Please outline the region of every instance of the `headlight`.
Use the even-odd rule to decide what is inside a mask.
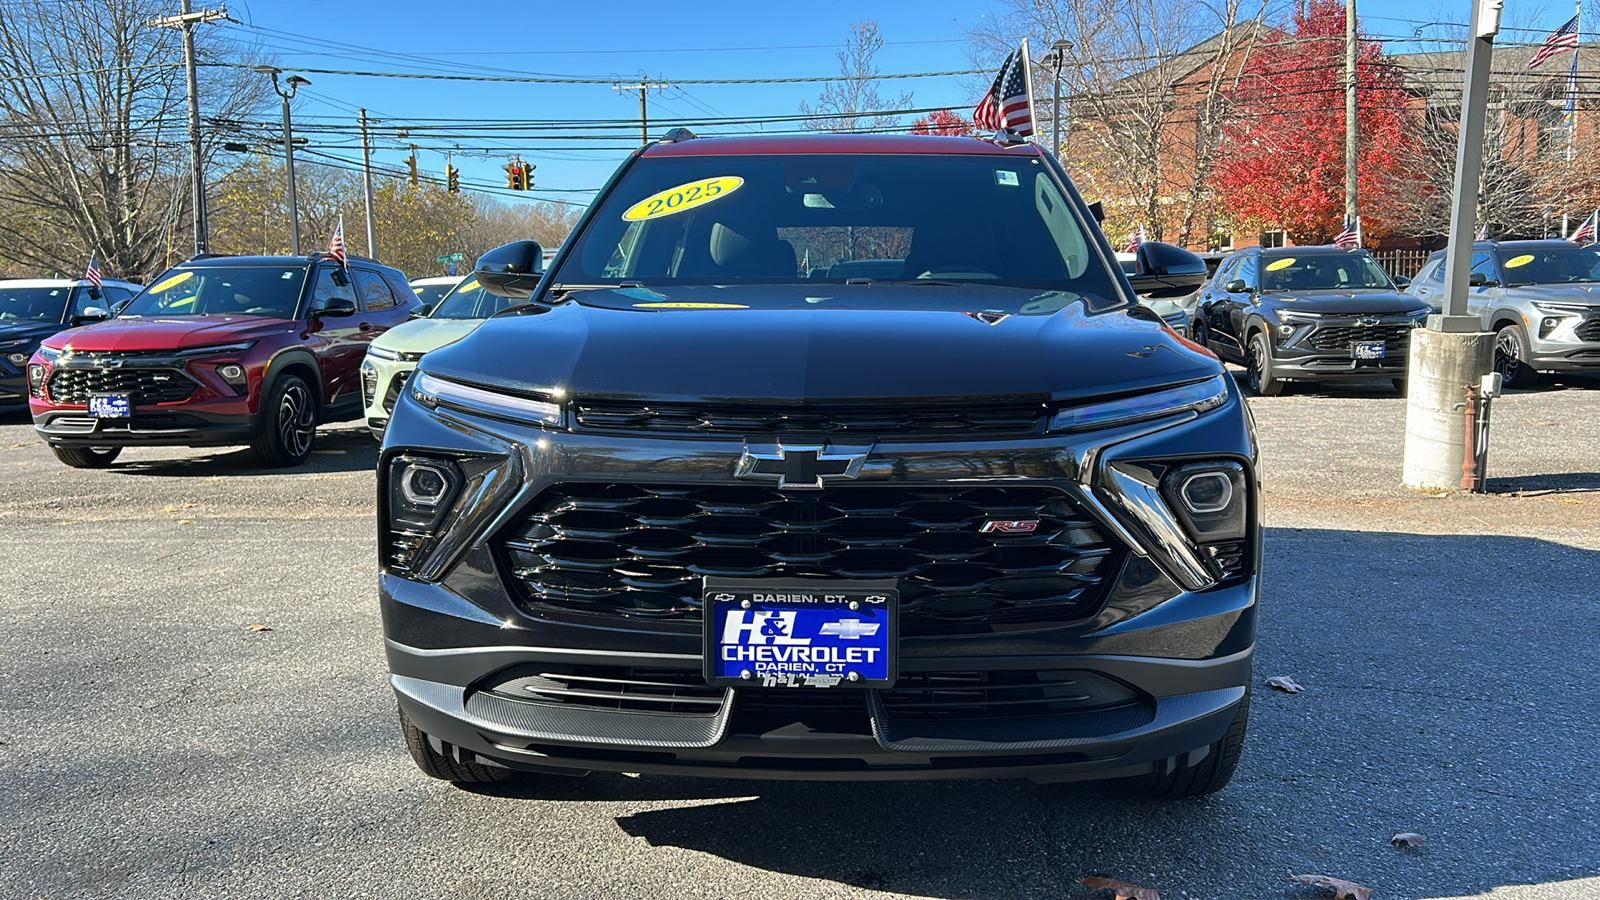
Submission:
[[[432,550],[438,539],[441,526],[465,480],[458,466],[453,461],[413,456],[398,456],[390,460],[387,475],[388,486],[387,507],[389,540],[383,550],[386,562],[392,570],[407,574]]]
[[[38,364],[28,365],[27,372],[30,395],[34,397],[42,397],[42,390],[46,373],[46,366]]]
[[[394,360],[399,358],[399,354],[395,352],[375,346],[370,346],[367,351],[367,356],[373,358],[385,360]]]
[[[419,371],[411,383],[413,397],[425,405],[436,408],[441,406],[522,423],[530,422],[545,426],[558,426],[561,421],[561,405],[550,400],[480,388],[426,374]]]
[[[255,345],[255,341],[249,341],[238,343],[183,349],[175,354],[178,359],[188,359],[216,355],[245,352]]]
[[[1054,432],[1082,430],[1127,424],[1189,411],[1203,412],[1222,406],[1228,399],[1227,375],[1219,375],[1204,381],[1135,396],[1066,408],[1054,413],[1049,428]]]
[[[379,379],[378,372],[369,360],[363,359],[360,368],[360,372],[364,404],[370,406],[375,398]]]
[[[20,367],[26,364],[30,354],[19,352],[15,353],[10,353],[7,357],[11,363]]]
[[[38,355],[47,360],[53,361],[62,355],[62,350],[41,345],[37,351]]]
[[[1540,311],[1548,314],[1569,316],[1586,314],[1595,308],[1580,304],[1555,303],[1549,302],[1532,302],[1533,306]]]

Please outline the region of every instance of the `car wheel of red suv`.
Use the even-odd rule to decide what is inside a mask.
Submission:
[[[317,407],[312,390],[302,378],[292,374],[284,374],[275,381],[263,405],[259,433],[251,446],[262,465],[274,467],[287,467],[299,465],[309,457],[315,438]]]
[[[73,468],[108,468],[121,452],[122,447],[98,447],[75,448],[51,446],[52,451],[59,461]]]

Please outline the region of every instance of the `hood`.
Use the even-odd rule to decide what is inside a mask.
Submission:
[[[371,343],[373,347],[398,353],[426,353],[461,339],[483,323],[483,319],[431,319],[424,318],[409,321],[388,330]]]
[[[1217,359],[1175,336],[1141,309],[1090,314],[1074,295],[1015,288],[829,284],[676,288],[663,292],[624,289],[584,292],[552,309],[489,319],[465,339],[427,355],[425,370],[447,377],[517,390],[556,392],[578,398],[781,404],[836,401],[969,401],[975,398],[1046,401],[1143,390],[1200,379],[1223,371]]]
[[[39,341],[63,330],[64,326],[58,322],[50,321],[18,320],[0,322],[0,348],[21,342],[31,350]],[[5,352],[19,352],[15,349],[9,349]]]
[[[245,315],[213,315],[208,316],[119,318],[65,331],[49,342],[52,347],[82,352],[103,351],[151,351],[178,350],[259,339],[266,336],[301,330],[302,324],[296,321]]]
[[[1533,301],[1600,306],[1600,284],[1566,284],[1562,285],[1523,285],[1505,288],[1506,297]]]
[[[1291,313],[1297,310],[1328,315],[1358,315],[1401,314],[1428,309],[1427,303],[1413,295],[1389,290],[1312,290],[1265,293],[1261,295],[1261,305]]]

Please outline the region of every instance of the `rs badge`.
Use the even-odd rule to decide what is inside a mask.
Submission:
[[[1040,523],[1038,519],[1032,520],[988,520],[980,528],[980,533],[1030,533],[1035,531]]]

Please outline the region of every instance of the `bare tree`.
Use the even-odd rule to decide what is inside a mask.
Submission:
[[[893,100],[882,97],[877,91],[877,80],[881,74],[874,57],[883,44],[876,21],[865,20],[853,24],[845,47],[836,54],[840,64],[842,80],[826,83],[815,106],[802,100],[799,111],[808,117],[804,124],[808,130],[834,132],[871,132],[894,128],[900,124],[900,116],[881,114],[886,111],[910,108],[913,101],[911,93],[901,93]]]
[[[188,176],[183,108],[185,89],[178,33],[148,25],[150,19],[170,10],[158,0],[79,0],[75,2],[0,1],[0,202],[0,242],[4,255],[25,268],[61,271],[79,269],[95,254],[107,276],[142,277],[160,268],[167,246],[173,243]],[[236,68],[206,67],[201,91],[207,110],[234,116],[259,106],[264,90],[258,77]],[[244,54],[215,28],[196,33],[197,50],[207,59],[240,59]]]
[[[583,211],[583,206],[550,202],[509,204],[489,195],[475,194],[473,198],[474,222],[466,228],[463,236],[466,247],[474,255],[508,242],[525,239],[535,240],[549,250],[563,243]]]
[[[1205,241],[1216,224],[1208,181],[1231,109],[1227,99],[1236,86],[1245,61],[1262,34],[1267,0],[1219,0],[1197,3],[1187,0],[1000,0],[993,14],[967,30],[975,64],[989,67],[1027,36],[1037,48],[1064,39],[1073,42],[1061,72],[1064,107],[1064,145],[1057,152],[1084,193],[1106,202],[1108,231],[1114,235],[1143,226],[1148,236],[1191,244]],[[1040,134],[1050,133],[1050,104],[1037,103],[1035,110]],[[1035,90],[1044,90],[1053,70],[1036,66]]]

